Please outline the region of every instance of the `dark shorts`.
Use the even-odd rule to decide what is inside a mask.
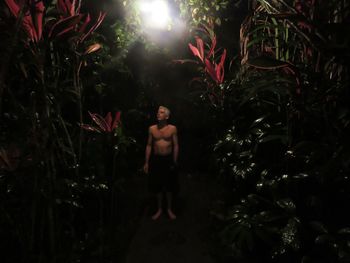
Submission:
[[[150,192],[155,193],[159,193],[163,191],[167,192],[176,193],[178,192],[178,173],[177,168],[174,164],[172,155],[163,156],[157,155],[153,155],[150,160],[149,167],[149,188]]]

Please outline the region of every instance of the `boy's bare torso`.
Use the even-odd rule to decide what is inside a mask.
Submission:
[[[161,128],[158,127],[158,125],[151,125],[150,130],[152,137],[153,151],[155,155],[161,155],[163,156],[172,154],[173,148],[173,137],[175,133],[176,129],[175,126],[169,124]]]

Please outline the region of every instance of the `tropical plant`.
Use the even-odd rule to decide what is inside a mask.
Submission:
[[[190,24],[196,27],[197,26],[202,23],[207,23],[213,21],[218,25],[221,25],[220,12],[226,9],[230,1],[224,0],[218,0],[207,2],[209,1],[197,0],[176,0],[175,2],[178,4],[182,17],[188,19]]]
[[[95,125],[81,124],[81,128],[89,132],[84,147],[85,151],[84,158],[84,171],[87,175],[84,178],[84,188],[86,193],[89,193],[97,198],[100,209],[99,214],[98,228],[103,234],[100,241],[103,244],[106,237],[110,235],[110,230],[115,228],[116,221],[120,216],[118,213],[118,196],[121,191],[125,175],[119,162],[121,159],[125,158],[131,145],[135,144],[135,140],[124,133],[121,121],[121,112],[116,112],[113,120],[111,112],[108,112],[104,119],[100,114],[88,112]]]
[[[54,5],[44,1],[17,1],[7,0],[1,11],[2,31],[1,35],[6,47],[0,75],[0,108],[3,131],[1,139],[1,177],[4,183],[2,191],[1,211],[7,216],[1,220],[1,229],[9,229],[3,234],[11,240],[10,244],[16,244],[18,253],[4,256],[11,261],[41,261],[55,261],[61,256],[67,259],[79,250],[79,243],[84,235],[78,228],[73,219],[77,217],[82,206],[81,199],[81,176],[79,172],[81,161],[82,133],[76,123],[82,123],[82,94],[81,74],[89,56],[102,48],[101,44],[91,41],[92,34],[104,19],[105,13],[101,12],[95,17],[86,12],[82,12],[81,1],[60,0]],[[68,236],[72,237],[70,242],[66,242]],[[10,205],[15,202],[15,206]]]
[[[91,131],[95,131],[101,133],[101,132],[110,133],[114,131],[118,126],[120,122],[120,117],[121,113],[119,112],[118,111],[115,115],[114,121],[112,118],[111,112],[108,112],[104,119],[101,115],[100,115],[96,113],[90,113],[89,111],[89,114],[92,119],[97,125],[97,127],[91,125],[83,124],[80,126],[84,129]]]
[[[304,2],[292,1],[255,1],[253,15],[248,17],[242,25],[241,36],[242,77],[234,87],[244,93],[239,108],[234,108],[234,129],[229,130],[225,139],[216,146],[221,152],[220,163],[224,163],[223,170],[235,178],[234,183],[238,199],[255,194],[274,202],[282,198],[288,198],[295,205],[295,216],[296,220],[292,229],[289,219],[282,224],[272,223],[279,237],[265,252],[260,251],[261,255],[266,261],[288,262],[346,262],[350,255],[344,250],[343,237],[334,238],[320,250],[319,235],[306,229],[316,221],[326,229],[330,227],[335,229],[344,228],[341,232],[346,232],[347,223],[330,215],[327,211],[332,210],[334,214],[341,215],[344,208],[343,202],[349,198],[344,187],[338,183],[345,182],[344,171],[349,171],[349,167],[346,163],[348,149],[344,144],[344,135],[342,131],[347,130],[347,125],[337,113],[341,108],[347,116],[348,108],[344,99],[339,96],[349,84],[348,79],[341,73],[347,66],[340,60],[333,60],[337,53],[328,53],[335,39],[328,36],[332,33],[320,27],[321,17],[315,10],[323,10],[326,6],[335,8],[345,15],[340,6],[335,3],[322,5],[313,1]],[[261,238],[252,236],[256,227],[262,227],[261,222],[253,221],[251,230],[243,233],[240,229],[244,221],[233,219],[229,224],[230,230],[224,234],[235,233],[233,240],[239,244],[243,236],[256,242]],[[260,123],[253,137],[250,131],[256,125],[250,125],[258,112],[264,116],[255,120]],[[258,214],[263,203],[259,202],[254,210],[251,205],[244,204],[245,209],[250,209],[251,213]],[[254,74],[259,76],[252,85],[246,85]],[[331,246],[343,248],[334,251]],[[258,249],[262,241],[252,249]],[[337,205],[341,209],[332,209]],[[275,90],[266,94],[267,90]],[[271,213],[270,221],[275,213]],[[334,70],[339,73],[334,76]],[[281,89],[277,89],[282,82]],[[288,238],[290,232],[293,236]],[[318,78],[323,78],[321,83]],[[238,96],[234,91],[233,96]],[[234,213],[229,214],[234,217]]]
[[[224,81],[226,53],[226,48],[221,52],[221,56],[218,55],[220,49],[217,48],[217,39],[213,29],[214,25],[210,23],[206,25],[204,24],[198,28],[198,33],[203,35],[203,38],[197,35],[195,37],[196,43],[196,47],[190,43],[188,45],[192,53],[198,60],[174,60],[175,63],[193,63],[199,65],[198,69],[201,74],[201,76],[193,79],[192,82],[200,83],[200,85],[206,89],[202,92],[207,95],[210,100],[211,104],[215,106],[222,106],[225,94],[223,88],[222,90],[222,85]]]
[[[349,218],[343,213],[346,209],[344,205],[350,198],[346,190],[349,184],[346,175],[349,171],[349,151],[346,134],[349,128],[349,100],[344,97],[349,86],[347,55],[350,49],[346,45],[349,37],[339,37],[349,15],[349,3],[305,1],[250,1],[250,14],[241,25],[241,65],[237,74],[228,74],[222,88],[225,92],[221,116],[226,122],[226,132],[218,131],[223,137],[214,147],[219,169],[232,193],[227,212],[217,216],[223,219],[226,225],[222,233],[224,242],[237,260],[253,262],[346,262],[349,258],[348,247],[344,244],[349,241],[347,233]],[[322,239],[322,233],[328,233],[329,229],[334,229]],[[288,213],[282,212],[281,207],[285,208]],[[194,50],[199,58],[202,54]],[[201,44],[196,48],[199,52]]]

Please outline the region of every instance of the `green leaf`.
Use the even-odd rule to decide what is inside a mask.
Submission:
[[[295,212],[296,207],[294,203],[291,199],[287,198],[285,199],[278,200],[277,202],[276,202],[278,206],[285,210],[289,212]]]
[[[293,176],[294,179],[302,179],[307,178],[311,175],[304,173],[300,173],[298,174]]]
[[[255,120],[254,120],[250,127],[250,129],[254,127],[258,124],[262,123],[267,117],[268,116],[264,116],[259,118]]]

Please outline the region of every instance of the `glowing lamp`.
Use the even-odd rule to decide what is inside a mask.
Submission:
[[[139,2],[139,9],[140,9],[143,20],[145,26],[149,28],[162,29],[164,29],[168,27],[170,20],[170,18],[168,6],[166,1],[162,0],[146,1],[147,0]]]

